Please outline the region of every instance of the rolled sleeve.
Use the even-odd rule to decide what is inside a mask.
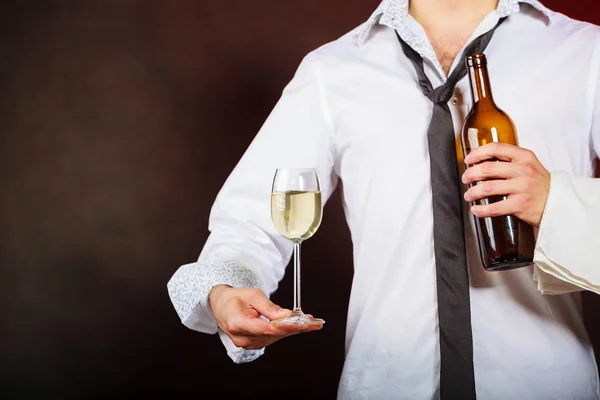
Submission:
[[[201,332],[211,334],[217,333],[217,327],[208,302],[208,295],[213,287],[220,284],[236,287],[246,287],[259,288],[258,280],[253,271],[233,262],[218,260],[208,260],[185,265],[178,269],[167,285],[170,298],[178,315],[186,327]]]
[[[547,201],[545,213],[540,226],[534,259],[535,264],[541,271],[577,288],[600,293],[600,243],[599,239],[600,219],[600,179],[575,176],[564,172],[554,172],[551,176],[551,186]],[[558,290],[558,293],[568,291],[563,285],[563,290]],[[555,281],[554,286],[559,287],[559,283]]]

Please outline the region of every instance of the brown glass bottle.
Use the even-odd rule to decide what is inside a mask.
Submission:
[[[509,116],[497,107],[493,99],[487,67],[487,61],[484,54],[475,54],[467,57],[466,61],[470,82],[473,106],[464,123],[461,138],[464,156],[468,155],[474,149],[491,142],[499,142],[518,145],[515,126]],[[507,270],[527,266],[533,262],[535,243],[533,227],[514,216],[502,216],[489,218],[475,218],[475,222],[480,252],[484,268],[489,271]],[[485,205],[506,199],[506,196],[493,196],[476,202],[474,204]]]

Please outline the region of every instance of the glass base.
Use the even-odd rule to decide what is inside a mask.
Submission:
[[[321,325],[325,323],[324,319],[315,318],[307,315],[303,313],[301,309],[296,309],[286,316],[280,319],[271,321],[272,324],[279,325]]]

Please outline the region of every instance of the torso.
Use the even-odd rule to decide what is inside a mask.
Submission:
[[[336,133],[334,147],[336,172],[343,181],[344,204],[354,246],[354,280],[348,314],[345,366],[340,383],[340,399],[397,398],[435,399],[439,377],[439,346],[437,331],[435,268],[432,245],[431,187],[426,135],[432,107],[419,88],[413,66],[403,55],[393,30],[381,28],[375,33],[364,49],[357,48],[353,38],[342,39],[332,50],[322,49],[320,72]],[[473,225],[465,202],[476,380],[478,399],[600,399],[598,378],[593,351],[583,324],[578,295],[542,296],[538,291],[529,268],[495,274],[484,273],[479,259]],[[506,24],[497,31],[486,51],[496,102],[515,120],[521,145],[534,151],[548,170],[561,170],[584,176],[593,174],[590,146],[591,106],[587,97],[594,44],[600,36],[600,30],[562,18],[549,29],[525,15],[513,15],[510,30]],[[470,107],[468,81],[464,78],[456,85],[464,101],[451,105],[456,131],[460,132],[460,122]],[[439,57],[449,69],[463,40],[463,36],[450,40],[441,39],[436,42]],[[570,79],[556,80],[556,70]],[[431,67],[427,66],[430,76],[436,76]],[[434,88],[442,83],[433,79]]]

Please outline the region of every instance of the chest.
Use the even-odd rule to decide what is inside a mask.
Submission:
[[[447,33],[435,31],[430,31],[428,35],[431,44],[439,62],[446,75],[448,75],[454,61],[462,49],[464,45],[468,40],[470,36],[469,32],[465,31],[457,33]]]

